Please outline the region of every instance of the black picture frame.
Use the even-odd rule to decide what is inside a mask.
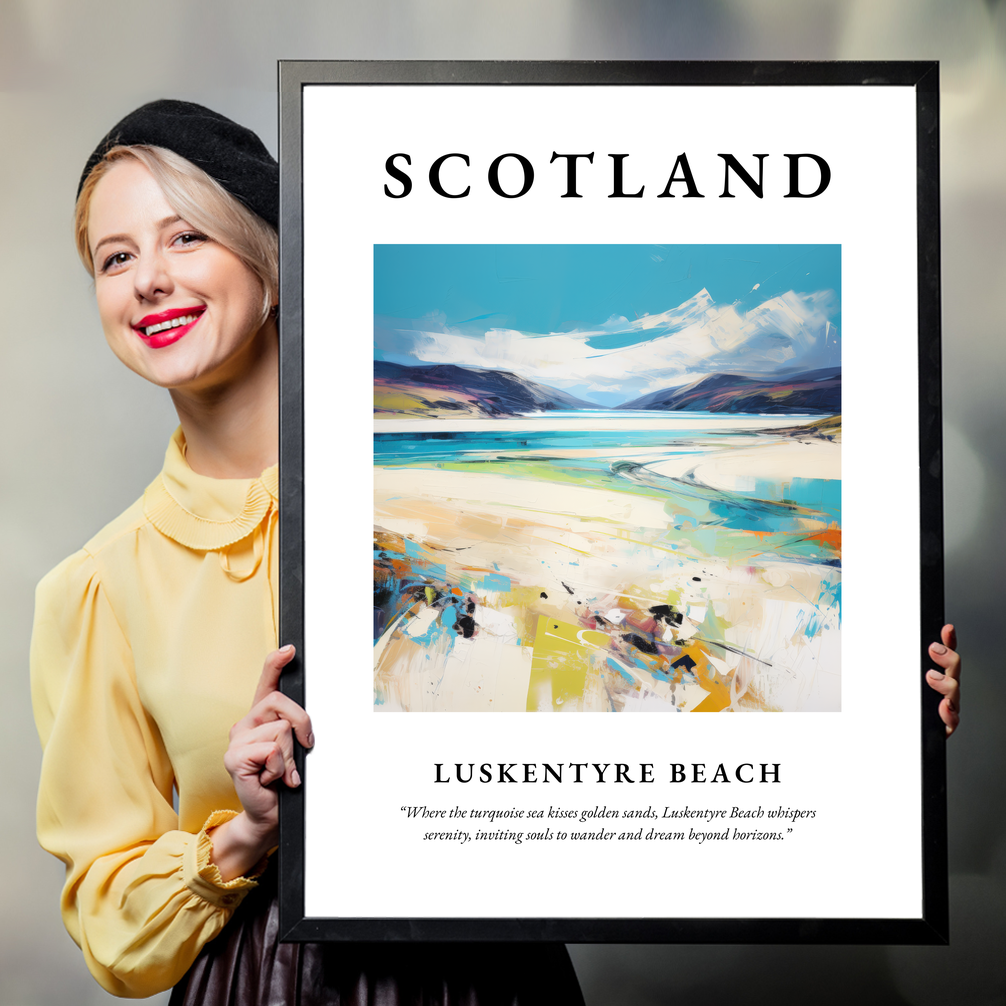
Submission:
[[[311,798],[311,762],[300,749],[296,757],[304,784],[299,790],[282,790],[279,865],[281,933],[286,941],[521,941],[691,943],[939,944],[948,942],[948,906],[944,729],[937,715],[938,697],[924,682],[928,643],[938,638],[943,621],[943,566],[940,337],[939,68],[935,62],[523,62],[280,61],[279,72],[281,193],[280,236],[281,430],[280,434],[281,556],[280,642],[296,644],[299,653],[282,678],[283,691],[311,711],[309,672],[311,654],[304,647],[304,568],[304,496],[302,121],[302,97],[305,86],[381,85],[518,87],[524,85],[613,85],[787,87],[797,86],[908,87],[915,89],[917,181],[920,538],[918,560],[921,573],[921,636],[911,644],[917,648],[923,721],[921,729],[922,813],[918,831],[923,867],[923,901],[919,918],[364,918],[309,917],[305,913],[305,806]]]

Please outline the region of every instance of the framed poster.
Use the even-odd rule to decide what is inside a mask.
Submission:
[[[935,64],[281,63],[282,639],[299,647],[284,688],[311,712],[318,746],[300,762],[305,787],[282,798],[281,920],[288,939],[834,942],[942,942],[947,935],[943,728],[924,678],[927,646],[943,624],[939,377],[938,76]]]

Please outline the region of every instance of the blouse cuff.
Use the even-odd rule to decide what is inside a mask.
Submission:
[[[239,812],[232,810],[220,810],[212,812],[193,842],[186,843],[183,859],[183,877],[187,887],[200,897],[218,907],[233,910],[244,898],[248,891],[258,886],[256,880],[264,871],[269,863],[266,855],[247,875],[224,881],[218,867],[211,860],[213,846],[208,831],[236,817]]]

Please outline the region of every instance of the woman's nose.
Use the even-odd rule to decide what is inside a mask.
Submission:
[[[134,272],[134,288],[138,301],[154,301],[173,292],[173,282],[170,275],[169,265],[164,255],[158,249],[139,256]]]

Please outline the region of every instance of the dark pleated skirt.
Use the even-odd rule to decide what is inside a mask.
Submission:
[[[260,887],[250,893],[219,936],[205,946],[188,973],[172,992],[169,1006],[583,1006],[583,997],[564,944],[472,943],[278,943],[278,913],[273,869],[269,870]]]

